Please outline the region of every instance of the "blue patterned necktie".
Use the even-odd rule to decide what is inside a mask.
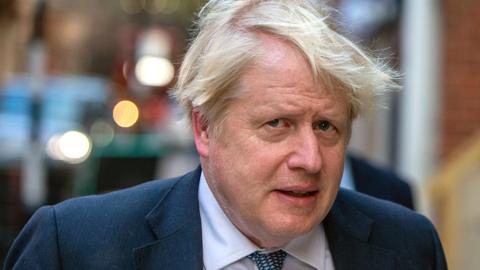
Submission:
[[[283,262],[287,254],[282,250],[280,250],[275,252],[269,253],[261,253],[257,251],[247,256],[250,259],[255,262],[259,270],[281,270],[283,265]]]

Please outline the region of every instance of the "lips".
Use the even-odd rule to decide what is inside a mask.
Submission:
[[[295,197],[302,198],[311,196],[315,195],[318,191],[298,191],[294,190],[290,191],[286,190],[277,190],[280,192],[286,195]]]
[[[304,202],[313,200],[318,196],[316,196],[319,192],[318,187],[310,185],[297,185],[293,186],[286,186],[275,190],[281,197],[290,201],[295,202],[303,201],[303,204]]]
[[[276,197],[280,200],[282,207],[287,207],[287,209],[293,209],[290,207],[305,209],[310,209],[314,208],[317,204],[319,195],[318,197],[319,190],[314,189],[300,188],[288,188],[286,189],[280,189],[274,190],[274,194],[276,194]]]

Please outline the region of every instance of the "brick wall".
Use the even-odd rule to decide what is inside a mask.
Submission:
[[[444,0],[444,22],[444,56],[443,77],[442,81],[443,85],[443,101],[441,115],[441,159],[444,160],[449,157],[452,151],[475,133],[480,131],[480,16],[478,12],[480,9],[480,1],[476,0]]]

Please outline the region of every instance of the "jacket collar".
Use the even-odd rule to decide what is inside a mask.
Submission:
[[[195,171],[181,177],[160,195],[160,201],[157,205],[146,217],[147,223],[157,240],[134,250],[135,268],[140,269],[203,269],[203,262],[201,232],[201,225],[198,201],[198,187],[201,170],[199,166]]]
[[[147,223],[155,236],[156,240],[134,250],[135,265],[136,269],[189,269],[203,269],[203,262],[201,228],[198,199],[198,187],[201,171],[200,166],[194,171],[181,177],[160,195],[160,201],[157,205],[146,217]],[[347,198],[349,192],[341,189],[332,208],[323,223],[336,270],[371,269],[395,269],[396,257],[394,252],[373,245],[369,243],[374,221],[369,217],[350,205]]]
[[[352,206],[348,201],[347,197],[349,192],[341,189],[338,194],[335,202],[324,221],[325,230],[336,270],[369,269],[373,270],[378,269],[396,269],[396,253],[376,246],[369,243],[374,223],[373,219],[367,216]]]

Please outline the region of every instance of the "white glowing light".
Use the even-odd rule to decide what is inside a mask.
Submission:
[[[89,156],[92,150],[92,146],[90,138],[86,135],[80,132],[76,131],[69,131],[62,134],[57,134],[51,137],[48,141],[46,147],[46,151],[49,157],[56,160],[61,160],[70,163],[75,164],[80,163],[86,160]]]
[[[168,85],[174,77],[174,68],[172,63],[167,59],[163,57],[143,56],[137,61],[135,69],[135,74],[139,82],[145,85],[150,86],[157,86],[159,87]]]
[[[46,151],[49,157],[56,160],[63,160],[63,157],[61,152],[58,146],[58,142],[61,136],[60,134],[56,134],[49,139],[46,146]]]
[[[82,162],[87,159],[91,151],[92,146],[89,137],[82,133],[77,131],[68,131],[61,136],[58,140],[58,148],[64,160],[71,163],[78,163]]]
[[[163,57],[168,59],[172,52],[172,42],[170,34],[166,31],[158,28],[154,28],[149,30],[144,31],[139,37],[137,42],[136,55],[139,56],[150,56]]]

